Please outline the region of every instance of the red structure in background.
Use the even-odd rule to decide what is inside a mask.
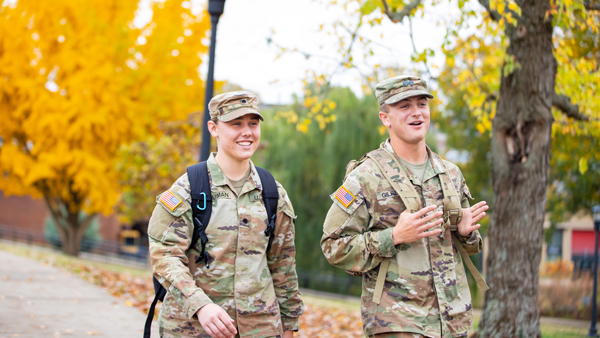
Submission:
[[[49,212],[43,199],[34,199],[28,196],[6,196],[0,190],[0,225],[4,225],[36,231],[43,232],[46,220],[49,215]],[[116,216],[112,215],[108,216],[100,215],[98,219],[100,226],[99,232],[103,239],[113,241],[119,241],[119,236],[121,227]]]
[[[594,232],[590,230],[591,231],[583,230],[573,230],[572,235],[572,255],[586,255],[593,256],[594,252]]]

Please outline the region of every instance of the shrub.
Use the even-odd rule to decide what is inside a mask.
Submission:
[[[564,278],[549,278],[540,280],[539,296],[540,310],[540,314],[543,316],[559,317],[588,320],[591,316],[591,300],[593,284],[592,274],[587,273],[580,276],[576,279]]]
[[[573,270],[574,266],[572,261],[562,260],[558,260],[553,262],[547,262],[544,266],[541,271],[541,276],[545,277],[566,278],[572,277]]]

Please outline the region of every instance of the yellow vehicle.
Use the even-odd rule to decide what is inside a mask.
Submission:
[[[134,254],[136,254],[139,252],[140,240],[140,232],[137,230],[122,230],[119,235],[120,249],[123,252]]]

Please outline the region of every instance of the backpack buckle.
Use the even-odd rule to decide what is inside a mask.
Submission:
[[[207,206],[206,194],[203,192],[202,192],[199,194],[203,196],[204,206],[201,208],[199,204],[196,204],[196,207],[200,210],[205,210]]]
[[[265,235],[267,236],[271,236],[274,231],[274,225],[276,217],[276,215],[274,214],[269,221],[269,223],[267,227],[264,232]]]
[[[461,222],[462,218],[462,209],[452,209],[448,210],[448,221],[449,219],[451,225],[450,228],[452,230],[457,230],[457,225]]]

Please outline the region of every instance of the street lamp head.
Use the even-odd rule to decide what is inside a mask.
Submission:
[[[214,15],[219,16],[223,14],[224,10],[225,0],[209,0],[208,9],[209,14],[212,16]]]
[[[600,205],[596,205],[592,207],[592,216],[595,223],[600,223]]]

